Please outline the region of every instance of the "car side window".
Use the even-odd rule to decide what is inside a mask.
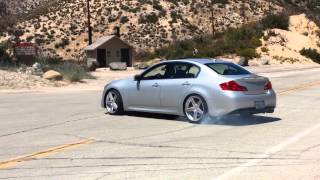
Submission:
[[[168,68],[169,67],[165,64],[163,65],[157,66],[147,72],[143,75],[142,80],[149,80],[160,79],[164,79],[166,74],[166,72]]]
[[[176,64],[172,64],[170,69],[169,70],[167,74],[167,77],[170,79],[176,79],[191,78],[195,78],[198,74],[200,70],[197,66],[187,63],[174,63]]]
[[[200,71],[200,68],[194,65],[191,65],[191,66],[188,71],[187,74],[187,78],[196,78],[198,75]]]

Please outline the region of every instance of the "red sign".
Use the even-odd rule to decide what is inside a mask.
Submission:
[[[35,56],[37,53],[37,48],[35,44],[31,43],[16,43],[14,46],[15,55],[18,56]]]

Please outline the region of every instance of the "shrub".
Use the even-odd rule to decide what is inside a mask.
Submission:
[[[246,48],[238,50],[237,54],[245,58],[246,59],[251,59],[258,56],[255,50],[256,49],[250,48]]]
[[[261,51],[265,53],[269,52],[269,49],[267,47],[263,47],[262,46]]]
[[[70,44],[70,40],[68,38],[64,37],[65,38],[62,38],[60,42],[56,43],[54,47],[57,49],[61,47],[62,48],[66,48],[64,47]]]
[[[163,8],[159,1],[158,0],[154,0],[153,3],[153,8],[159,11],[162,11],[163,9]]]
[[[319,63],[320,63],[320,53],[315,49],[307,48],[309,49],[303,48],[300,52],[300,54],[304,56],[313,60],[314,62]]]
[[[69,62],[65,61],[67,62],[64,62],[55,68],[55,69],[63,75],[63,78],[72,82],[78,82],[82,80],[83,79],[87,79],[85,78],[91,79],[94,77],[88,73],[84,68],[77,64]]]
[[[261,23],[264,29],[271,29],[276,28],[286,30],[288,30],[289,24],[289,16],[287,14],[281,13],[283,14],[271,14],[267,16],[263,19],[262,19]]]
[[[6,41],[1,43],[0,44],[0,67],[2,67],[3,69],[3,67],[7,68],[12,67],[18,65],[12,61],[12,58],[8,52],[8,50],[12,48],[12,43],[10,41]]]
[[[140,24],[150,23],[153,24],[157,23],[159,19],[158,15],[155,13],[153,12],[144,16],[140,16],[139,21]]]
[[[39,45],[43,44],[45,41],[44,39],[40,38],[36,38],[35,41],[36,44]]]
[[[44,55],[36,58],[36,62],[40,63],[44,71],[53,70],[57,71],[61,73],[64,79],[73,82],[78,82],[82,80],[83,79],[93,79],[94,77],[86,71],[86,69],[78,63],[74,61],[70,60],[68,61],[64,61],[60,58],[52,56],[44,56]]]
[[[178,12],[174,11],[172,11],[170,15],[172,19],[172,23],[177,23],[178,19],[182,19],[182,17]]]
[[[122,16],[120,19],[120,23],[123,24],[127,23],[129,20],[127,16]]]
[[[151,58],[158,57],[162,57],[168,59],[187,58],[194,57],[193,50],[197,49],[199,53],[194,56],[199,57],[214,57],[226,54],[236,54],[245,58],[249,59],[260,56],[256,52],[256,48],[260,47],[262,43],[260,39],[263,37],[263,31],[267,29],[272,28],[288,29],[288,23],[289,19],[287,15],[283,14],[280,15],[269,15],[262,20],[258,22],[244,25],[238,28],[233,28],[221,33],[216,33],[214,37],[206,35],[199,36],[188,40],[175,41],[169,46],[158,49],[153,53],[145,53],[145,55],[142,59],[147,60]],[[176,23],[178,19],[182,19],[181,15],[176,11],[172,11],[171,13],[172,23]],[[262,49],[263,52],[268,50]]]
[[[40,55],[35,58],[35,62],[36,62],[40,63],[42,67],[46,67],[46,70],[49,70],[50,68],[50,67],[60,64],[62,61],[62,59],[54,56],[50,56]]]

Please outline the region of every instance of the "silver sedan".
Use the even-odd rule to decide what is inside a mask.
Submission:
[[[203,120],[209,117],[216,117],[231,114],[245,114],[268,113],[273,113],[276,106],[276,95],[268,78],[256,75],[233,63],[219,60],[205,59],[186,59],[182,60],[177,60],[167,61],[155,65],[141,73],[131,78],[113,81],[105,86],[102,98],[102,107],[106,108],[108,113],[112,115],[121,114],[127,111],[135,111],[177,115],[186,117],[190,123],[199,123]]]

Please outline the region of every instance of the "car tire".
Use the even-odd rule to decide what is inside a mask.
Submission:
[[[190,123],[197,124],[199,124],[205,120],[208,116],[208,109],[207,104],[203,97],[200,97],[202,96],[195,94],[191,94],[193,95],[189,95],[185,100],[183,106],[184,114],[187,119]]]
[[[111,89],[106,93],[105,100],[105,107],[110,115],[120,115],[124,113],[123,104],[122,96],[121,95],[117,90],[113,89]]]

